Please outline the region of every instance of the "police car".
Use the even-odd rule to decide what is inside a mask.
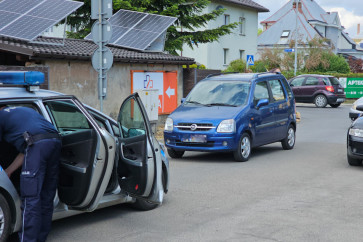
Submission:
[[[47,90],[39,89],[39,85],[45,80],[42,72],[0,72],[0,83],[10,85],[24,85],[24,87],[0,87],[0,105],[5,104],[11,107],[16,106],[23,106],[33,108],[41,114],[55,126],[62,138],[62,148],[60,162],[60,172],[59,183],[56,196],[54,200],[54,209],[53,220],[71,216],[83,212],[90,212],[96,209],[122,203],[132,203],[134,207],[143,210],[149,210],[155,208],[162,203],[164,195],[168,191],[169,165],[162,146],[155,138],[151,130],[146,112],[137,93],[126,98],[121,106],[117,121],[94,109],[83,104],[75,97]],[[5,241],[9,234],[19,231],[21,224],[21,201],[19,195],[19,182],[20,170],[9,179],[4,170],[10,164],[17,154],[15,148],[4,142],[0,142],[0,241]]]

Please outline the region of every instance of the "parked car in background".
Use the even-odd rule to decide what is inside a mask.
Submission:
[[[363,114],[363,109],[358,106],[361,106],[362,108],[363,104],[363,97],[361,98],[360,98],[355,101],[350,109],[349,114],[349,118],[354,121],[356,119],[362,114]]]
[[[363,155],[363,117],[358,117],[351,125],[348,131],[347,138],[347,158],[349,165],[354,166],[360,166],[362,165]],[[363,112],[363,105],[361,104],[356,106],[356,110],[362,112]]]
[[[305,75],[300,75],[293,78],[288,81],[291,87],[295,97],[295,102],[308,103],[314,103],[318,107],[322,108],[327,106],[327,104],[334,108],[340,107],[340,104],[344,102],[346,98],[344,91],[344,89],[340,84],[337,78],[333,76],[325,75],[321,75],[307,74]]]
[[[137,208],[143,210],[149,210],[155,208],[162,203],[164,195],[168,190],[169,164],[162,147],[152,134],[147,114],[137,93],[126,98],[121,106],[117,121],[93,108],[84,105],[75,97],[47,90],[41,90],[38,86],[44,78],[44,74],[37,72],[0,72],[0,83],[11,84],[22,84],[26,87],[0,87],[0,105],[6,104],[10,107],[22,106],[32,108],[37,111],[56,127],[62,139],[62,148],[61,153],[59,183],[54,203],[53,220],[71,216],[83,212],[90,212],[98,208],[123,203],[130,203]],[[10,180],[4,170],[13,160],[17,154],[16,148],[3,141],[0,144],[0,241],[5,241],[9,234],[20,230],[21,224],[21,216],[19,190],[20,170],[12,175]]]
[[[248,161],[252,148],[275,142],[281,142],[283,149],[292,149],[295,144],[296,121],[294,96],[284,76],[280,73],[258,73],[256,74],[220,74],[208,77],[197,84],[182,103],[165,121],[164,139],[169,155],[173,158],[181,158],[185,151],[206,151],[233,152],[236,161]]]

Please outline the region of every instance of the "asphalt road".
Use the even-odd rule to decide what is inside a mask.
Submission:
[[[135,211],[124,204],[54,222],[49,241],[220,241],[363,241],[363,167],[349,167],[346,158],[346,132],[350,122],[348,118],[349,106],[343,106],[336,109],[331,108],[319,109],[311,105],[298,105],[298,110],[303,118],[298,125],[296,145],[292,151],[284,151],[278,143],[255,149],[249,161],[244,163],[234,162],[232,154],[204,153],[187,152],[183,159],[170,159],[171,179],[170,190],[162,206],[154,210],[146,212]]]

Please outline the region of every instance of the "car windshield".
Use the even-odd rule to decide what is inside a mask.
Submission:
[[[213,80],[208,81],[203,81],[197,84],[192,90],[188,96],[185,102],[210,106],[240,106],[245,104],[247,100],[250,87],[250,83],[246,82],[230,80],[226,81],[226,80]]]

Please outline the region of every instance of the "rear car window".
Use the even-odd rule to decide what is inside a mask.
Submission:
[[[284,100],[286,98],[284,93],[283,88],[279,80],[270,80],[269,83],[271,88],[272,96],[274,101]]]
[[[319,83],[319,82],[318,78],[312,77],[308,77],[306,80],[305,84],[306,86],[311,85],[318,85]]]
[[[329,82],[330,80],[331,85],[339,85],[340,84],[338,79],[334,77],[329,77]]]
[[[289,99],[292,98],[292,93],[291,89],[286,80],[283,80],[281,81],[283,85],[285,88],[285,89],[287,92]]]

